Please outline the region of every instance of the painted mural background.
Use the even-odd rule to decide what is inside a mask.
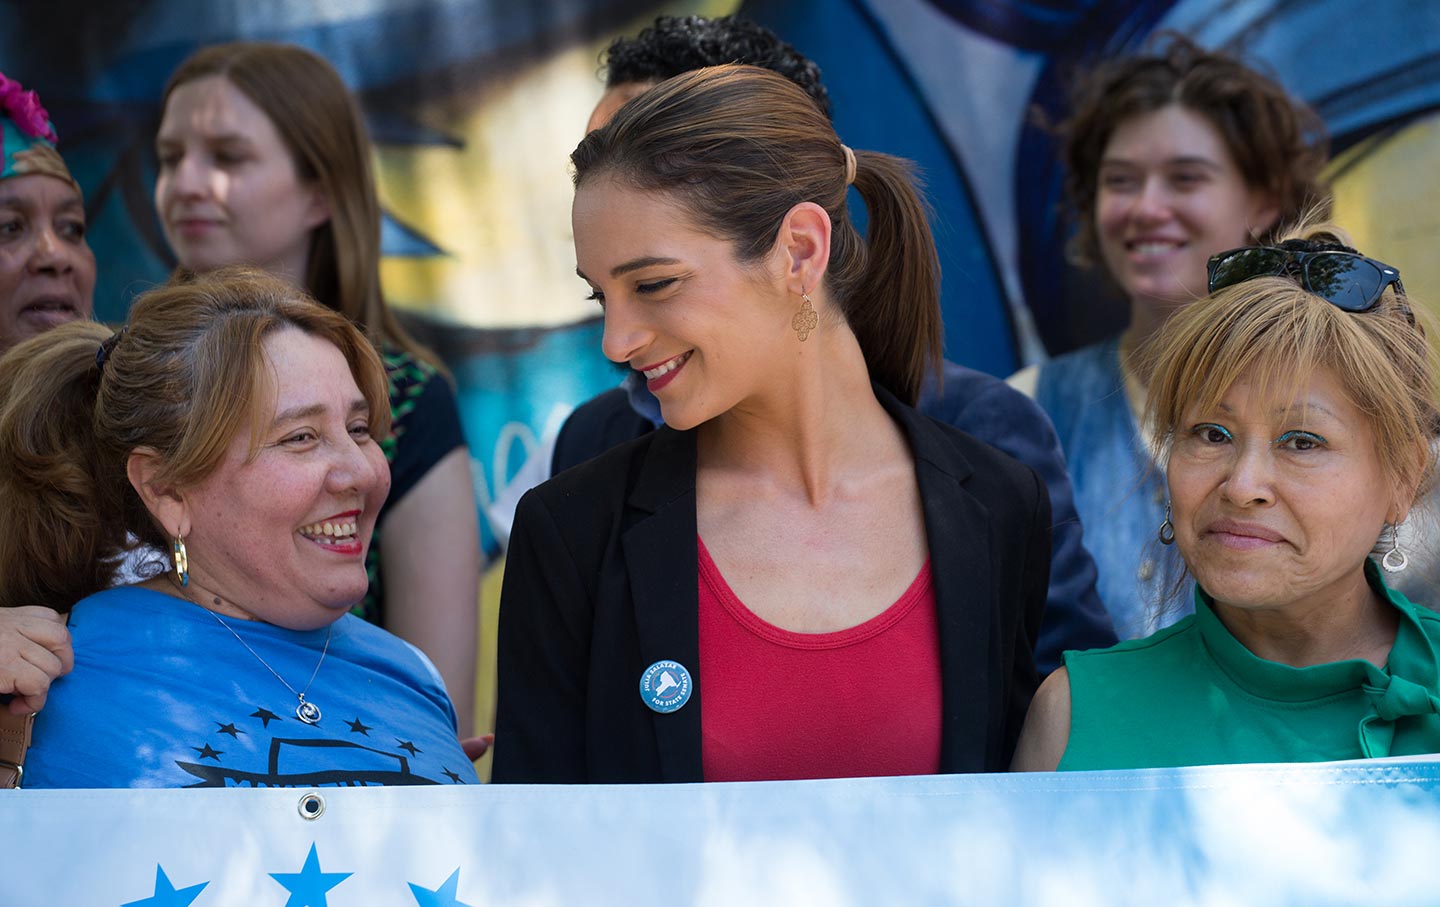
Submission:
[[[572,269],[567,158],[600,91],[597,56],[613,35],[634,32],[659,13],[744,14],[769,25],[820,64],[834,101],[837,129],[848,144],[911,156],[926,173],[943,262],[947,356],[997,375],[1103,336],[1120,326],[1124,308],[1094,277],[1066,267],[1061,251],[1069,227],[1058,217],[1060,175],[1050,137],[1035,124],[1034,110],[1059,114],[1076,71],[1098,56],[1138,48],[1157,29],[1175,28],[1255,61],[1316,107],[1332,130],[1340,217],[1371,254],[1400,266],[1411,291],[1424,302],[1440,294],[1436,166],[1440,159],[1440,5],[1428,0],[770,0],[655,3],[642,0],[210,0],[202,4],[178,0],[53,1],[6,4],[12,25],[0,35],[0,68],[41,92],[58,127],[63,151],[86,192],[100,274],[96,305],[101,318],[119,319],[135,294],[164,278],[173,264],[151,204],[158,97],[171,70],[200,44],[239,38],[292,41],[329,57],[361,99],[374,137],[385,217],[383,278],[389,299],[454,368],[481,505],[487,505],[572,406],[618,380],[619,372],[598,354],[599,314]],[[497,539],[486,525],[484,542],[493,554]]]

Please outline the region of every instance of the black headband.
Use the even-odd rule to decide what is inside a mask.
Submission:
[[[100,343],[96,355],[96,366],[102,373],[106,362],[110,356],[115,347],[121,340],[125,332],[125,328],[123,325],[119,330],[114,333],[108,338]]]

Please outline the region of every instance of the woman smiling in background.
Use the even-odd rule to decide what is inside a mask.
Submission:
[[[1097,588],[1122,640],[1156,630],[1162,580],[1144,544],[1161,518],[1165,489],[1138,427],[1149,378],[1131,354],[1175,312],[1206,293],[1206,260],[1215,253],[1271,237],[1310,205],[1329,201],[1329,192],[1318,180],[1325,156],[1321,123],[1277,84],[1227,55],[1208,52],[1176,35],[1159,54],[1118,59],[1102,66],[1083,84],[1073,116],[1062,125],[1067,197],[1078,227],[1072,250],[1083,264],[1099,262],[1129,302],[1130,325],[1118,336],[1014,375],[1011,383],[1033,395],[1055,424],[1074,485],[1076,506],[1099,573]]]

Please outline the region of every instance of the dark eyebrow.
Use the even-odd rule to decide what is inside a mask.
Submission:
[[[1198,165],[1210,169],[1221,169],[1222,165],[1218,162],[1206,157],[1200,156],[1177,156],[1177,157],[1166,159],[1163,163],[1168,166],[1185,166]]]
[[[635,259],[612,268],[610,272],[610,277],[618,277],[634,271],[657,265],[674,265],[682,263],[678,259],[650,256]],[[580,278],[589,282],[590,280],[578,266],[575,272]]]
[[[651,256],[635,259],[617,266],[611,269],[611,277],[618,277],[633,271],[656,265],[672,265],[681,263],[677,259]]]
[[[609,274],[613,277],[618,277],[630,272],[657,265],[672,265],[680,263],[678,259],[650,256],[635,259],[612,268]]]
[[[0,189],[0,207],[18,210],[26,210],[32,207],[32,202],[17,192],[11,192]],[[79,198],[72,196],[57,204],[56,210],[67,212],[74,209],[79,209],[83,211],[83,203]]]
[[[642,268],[648,268],[653,265],[678,265],[680,258],[660,258],[654,255],[648,255],[643,258],[637,258],[620,265],[616,265],[611,268],[611,276],[619,276],[627,274],[632,271],[638,271]],[[590,280],[581,269],[575,268],[575,274],[589,285]]]
[[[1191,166],[1196,165],[1216,170],[1221,169],[1221,164],[1205,156],[1179,156],[1168,158],[1161,162],[1163,166]],[[1101,160],[1100,166],[1136,166],[1136,162],[1126,158],[1114,157],[1108,157]]]
[[[236,144],[248,146],[252,141],[250,137],[242,133],[234,132],[201,136],[206,143],[212,145],[227,145]],[[162,146],[183,144],[183,139],[174,135],[168,135],[161,133],[156,136],[156,142],[157,148]]]

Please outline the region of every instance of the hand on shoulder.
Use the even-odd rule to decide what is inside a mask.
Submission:
[[[7,708],[13,714],[25,714],[39,711],[44,705],[51,682],[73,669],[73,655],[69,633],[63,616],[51,609],[38,606],[0,608],[0,694],[14,694]]]

